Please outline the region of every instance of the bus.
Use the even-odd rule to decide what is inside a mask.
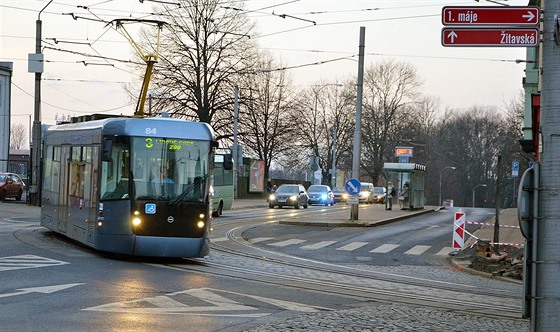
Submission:
[[[84,119],[49,127],[44,137],[43,172],[41,191],[41,225],[53,231],[64,235],[85,245],[101,251],[134,256],[170,257],[203,257],[209,254],[212,205],[210,190],[215,149],[218,145],[213,131],[208,124],[164,117],[148,118],[115,117],[102,119],[90,118],[94,120]]]
[[[224,210],[230,210],[232,207],[234,199],[234,174],[231,154],[215,154],[214,171],[214,175],[212,188],[213,194],[213,216],[217,217],[221,216]]]

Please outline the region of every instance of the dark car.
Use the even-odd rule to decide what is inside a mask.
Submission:
[[[386,188],[384,187],[374,187],[373,190],[373,201],[377,203],[385,204],[386,196]]]
[[[309,204],[319,204],[327,206],[335,204],[334,195],[330,187],[326,185],[311,185],[307,190],[309,198]]]
[[[25,185],[21,178],[17,174],[13,173],[0,173],[0,200],[4,200],[7,197],[14,197],[17,201],[21,200],[23,193],[25,189]]]
[[[308,209],[308,196],[307,192],[303,186],[298,184],[283,184],[278,187],[276,191],[270,195],[269,200],[269,208],[288,206],[293,206],[296,210],[301,206]]]
[[[346,188],[340,187],[334,187],[333,190],[334,198],[335,202],[346,202],[347,199],[349,195],[348,194],[345,189]]]

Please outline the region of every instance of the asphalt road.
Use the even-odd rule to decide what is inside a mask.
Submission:
[[[271,282],[284,275],[313,280],[317,273],[298,268],[277,267],[273,264],[259,263],[258,269],[251,259],[228,256],[215,251],[206,259],[181,260],[141,259],[108,255],[91,250],[57,235],[39,226],[39,209],[25,205],[2,202],[0,206],[0,318],[2,331],[90,331],[94,330],[161,331],[177,330],[198,331],[284,331],[286,322],[300,321],[298,329],[310,331],[338,330],[343,326],[372,326],[372,322],[358,318],[370,315],[378,316],[380,308],[357,315],[352,310],[369,307],[372,303],[355,296],[337,295],[298,287],[298,281]],[[386,252],[387,259],[372,251],[391,243],[412,246],[432,244],[434,253],[439,243],[443,243],[443,230],[424,228],[440,225],[443,221],[422,218],[373,228],[332,229],[308,228],[276,224],[278,220],[295,220],[328,213],[319,207],[299,211],[262,208],[227,212],[216,223],[215,240],[218,244],[226,233],[233,231],[248,221],[255,220],[255,224],[241,232],[248,242],[253,241],[255,246],[282,253],[297,254],[307,251],[310,259],[335,259],[337,263],[357,265],[365,263],[378,269],[403,270],[399,273],[411,272],[419,277],[428,272],[430,278],[449,278],[467,284],[516,292],[518,286],[464,275],[443,265],[435,269],[432,263],[422,262],[421,255],[410,258],[406,252]],[[478,319],[474,329],[482,327],[499,332],[501,326],[524,326],[525,322],[500,319],[489,321]],[[418,324],[414,319],[410,322],[401,318],[393,321],[388,316],[381,324],[391,329]],[[440,326],[444,327],[455,319],[466,320],[465,314],[446,313],[438,314]],[[322,241],[342,241],[322,249],[301,249],[305,245],[316,245]],[[400,306],[400,311],[425,315],[424,309]],[[337,250],[356,242],[369,243],[354,250]],[[303,242],[284,246],[271,244],[296,239]],[[429,314],[423,323],[426,327],[435,326]],[[432,240],[420,243],[416,240],[433,233]],[[338,283],[347,282],[346,278],[339,277]],[[273,239],[254,241],[265,236]],[[388,306],[386,310],[394,311],[395,307]],[[374,257],[369,262],[364,257]]]

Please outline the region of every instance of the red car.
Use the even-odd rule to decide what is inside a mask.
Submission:
[[[21,200],[23,193],[25,189],[25,185],[21,178],[17,174],[13,173],[0,173],[0,200],[4,200],[7,197],[14,197],[17,201]]]

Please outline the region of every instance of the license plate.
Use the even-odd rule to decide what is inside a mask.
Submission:
[[[278,199],[278,202],[282,203],[288,201],[285,199]]]

